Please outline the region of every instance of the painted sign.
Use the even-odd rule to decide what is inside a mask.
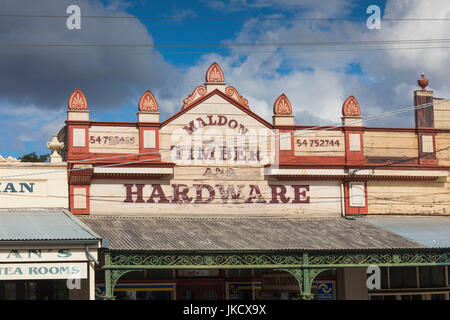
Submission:
[[[345,156],[345,138],[343,133],[338,131],[325,131],[303,130],[297,130],[294,134],[294,154],[297,156]]]
[[[299,292],[299,288],[297,280],[291,275],[287,273],[266,273],[268,274],[263,274],[262,279],[262,291],[273,291],[294,292]]]
[[[219,270],[217,269],[182,269],[178,270],[178,276],[181,277],[206,277],[219,276]]]
[[[261,290],[261,283],[257,282],[252,282],[254,283],[227,283],[228,287],[228,299],[232,300],[236,300],[239,299],[239,291],[241,291],[246,290],[251,292],[251,290]]]
[[[257,166],[275,162],[276,153],[275,132],[249,116],[235,107],[222,102],[218,104],[208,104],[199,106],[174,120],[167,126],[162,127],[159,133],[159,144],[161,153],[166,159],[179,165],[244,165]],[[210,113],[214,110],[220,111],[216,113]]]
[[[89,135],[88,139],[89,143],[89,151],[93,153],[111,153],[115,152],[119,149],[121,153],[139,153],[139,144],[138,131],[136,128],[128,127],[118,127],[98,126],[94,126],[89,129]]]
[[[249,174],[241,176],[237,170],[215,170],[205,170],[205,175],[198,178],[191,178],[189,174],[179,174],[180,179],[167,180],[163,179],[153,180],[125,180],[113,182],[111,180],[97,179],[92,180],[90,192],[90,205],[91,213],[144,213],[183,213],[190,212],[210,214],[241,214],[245,213],[270,214],[278,213],[307,216],[339,216],[341,212],[341,191],[339,181],[275,181],[268,181],[260,176],[253,177]]]
[[[297,293],[299,292],[299,288],[297,280],[291,275],[287,273],[269,273],[263,274],[262,281],[262,290],[265,291],[293,292]],[[335,288],[334,281],[314,281],[311,286],[312,291],[316,296],[318,300],[332,300],[335,298],[334,295]]]
[[[22,264],[0,264],[0,280],[16,280],[49,279],[72,279],[87,278],[87,263],[26,263]]]
[[[31,249],[15,248],[5,250],[0,250],[0,262],[36,262],[59,261],[88,261],[85,251],[81,250],[69,249],[62,249],[58,248],[54,249],[47,249],[35,248]],[[97,253],[95,249],[91,254],[96,257]]]
[[[35,183],[31,182],[0,182],[0,192],[3,193],[33,193],[34,191],[34,187]]]
[[[224,127],[228,128],[232,130],[236,130],[237,133],[241,134],[245,134],[249,132],[249,131],[245,126],[234,119],[229,119],[224,115],[208,115],[205,117],[199,117],[194,120],[190,121],[188,125],[184,126],[183,128],[187,133],[192,135],[198,129],[210,126],[215,126]]]
[[[325,282],[317,282],[313,283],[313,288],[314,286],[317,290],[317,299],[320,300],[333,300],[334,298],[334,283],[331,281],[327,281]]]
[[[206,204],[211,202],[217,199],[216,193],[224,204],[230,201],[237,203],[271,203],[275,204],[282,203],[291,203],[295,204],[310,203],[310,198],[309,193],[310,189],[310,185],[301,185],[295,184],[287,186],[283,185],[268,185],[269,191],[265,190],[265,194],[270,193],[270,197],[266,199],[257,184],[251,184],[247,185],[241,184],[236,185],[232,184],[218,184],[214,185],[206,184],[194,184],[191,186],[184,184],[171,184],[171,194],[168,198],[160,184],[153,184],[149,185],[143,184],[124,184],[125,192],[124,202],[139,203],[169,203],[178,204],[185,203]],[[149,189],[144,200],[144,188]],[[290,188],[288,197],[288,188]]]

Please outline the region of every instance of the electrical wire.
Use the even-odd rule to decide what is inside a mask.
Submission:
[[[396,52],[400,52],[404,50],[427,50],[446,49],[450,49],[450,46],[435,46],[433,47],[411,47],[389,48],[363,48],[319,50],[288,50],[278,51],[280,50],[264,51],[259,50],[249,51],[236,50],[230,51],[211,50],[205,51],[140,51],[121,51],[109,50],[102,52],[102,54],[109,55],[157,55],[161,54],[166,55],[191,55],[214,54],[224,54],[222,55],[231,54],[247,55],[256,54],[297,54],[320,53],[342,54],[343,53],[368,52],[381,52],[385,51]],[[17,52],[7,52],[1,51],[0,55],[11,55],[15,56],[19,55],[48,55],[48,52],[25,51]],[[84,52],[64,52],[63,55],[76,55],[98,53],[90,51],[90,52],[82,51]]]
[[[353,41],[334,41],[312,42],[290,42],[270,43],[266,42],[252,43],[230,43],[200,44],[150,44],[140,43],[132,44],[106,43],[102,44],[98,43],[18,43],[0,43],[0,47],[16,47],[20,48],[29,47],[49,47],[53,48],[70,47],[97,48],[101,47],[106,48],[178,48],[205,47],[301,47],[324,46],[350,46],[373,45],[400,44],[423,44],[446,43],[450,43],[450,39],[443,38],[445,39],[411,39],[377,40]]]
[[[368,17],[336,18],[320,18],[286,17],[199,17],[153,16],[148,16],[114,15],[81,15],[81,18],[92,19],[136,19],[160,21],[244,21],[248,20],[265,21],[297,21],[320,22],[352,21],[367,21]],[[67,19],[69,15],[53,15],[8,13],[6,14],[0,14],[0,17],[11,18],[36,18]],[[381,21],[450,21],[450,18],[388,18],[382,17]]]
[[[445,101],[438,101],[415,106],[376,115],[366,117],[367,121],[374,120],[379,117],[383,117],[405,112],[414,109],[421,109],[444,102]],[[41,174],[46,174],[66,172],[70,172],[88,170],[93,168],[74,168],[76,169],[58,170],[54,171],[40,172],[16,175],[4,176],[0,176],[0,179],[17,177],[24,176],[33,176]],[[107,164],[94,167],[97,168],[108,167],[121,166],[131,164],[142,163],[146,162],[159,161],[170,159],[172,158],[167,157],[165,158],[161,157],[146,159],[119,163]],[[322,131],[325,131],[345,126],[341,124],[340,126],[318,126],[305,129],[300,131],[304,131],[303,134],[295,134],[294,137],[296,137],[304,135],[308,135]],[[136,154],[129,154],[125,155],[113,156],[110,158],[130,157],[137,156],[141,155],[138,153]],[[160,153],[174,152],[171,150],[163,150],[154,152],[156,154]],[[94,161],[91,159],[86,159],[82,160],[77,160],[76,163],[91,161]],[[357,119],[353,121],[357,123],[361,121],[361,119]],[[230,141],[226,139],[221,142],[224,142]],[[350,120],[347,124],[353,124]],[[273,139],[280,139],[280,137],[276,137]],[[150,154],[150,152],[147,152],[146,155]],[[244,142],[250,143],[250,141],[246,141]],[[109,157],[104,157],[103,160]],[[259,143],[256,140],[255,143]],[[364,169],[370,169],[369,167]],[[290,139],[290,137],[285,137]]]

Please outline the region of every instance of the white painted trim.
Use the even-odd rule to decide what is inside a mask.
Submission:
[[[355,169],[351,169],[348,171],[352,172],[355,170],[357,170],[354,175],[359,176],[386,177],[411,177],[436,178],[440,181],[446,181],[448,176],[448,171],[426,170],[394,170],[372,169],[367,169],[361,170]]]
[[[303,176],[346,176],[354,174],[355,176],[366,177],[407,177],[430,178],[435,178],[439,181],[446,181],[448,177],[448,171],[428,170],[394,170],[372,169],[356,169],[356,168],[347,170],[345,169],[289,169],[269,168],[265,168],[264,173],[265,175],[274,176],[288,176],[292,175]]]
[[[363,182],[350,182],[349,185],[349,189],[350,201],[349,205],[352,207],[365,207],[366,205],[365,187],[365,183]],[[357,201],[360,200],[362,201]]]
[[[99,167],[94,167],[94,174],[99,173],[104,173],[125,174],[173,174],[173,168],[133,168],[123,167],[119,168],[103,167],[105,168]]]
[[[302,175],[323,176],[334,175],[334,176],[338,175],[339,176],[346,176],[347,174],[346,170],[344,169],[285,169],[269,168],[265,168],[265,175]]]

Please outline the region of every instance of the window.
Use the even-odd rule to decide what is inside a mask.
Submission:
[[[445,274],[445,267],[419,267],[419,284],[421,288],[446,287]]]
[[[413,267],[393,267],[389,268],[390,276],[390,289],[397,288],[418,288],[417,279],[417,268]]]

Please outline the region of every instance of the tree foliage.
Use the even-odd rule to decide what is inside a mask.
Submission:
[[[41,155],[38,156],[35,152],[31,152],[31,153],[23,155],[24,156],[18,158],[22,161],[20,162],[47,162],[49,157],[49,154],[45,154]]]

